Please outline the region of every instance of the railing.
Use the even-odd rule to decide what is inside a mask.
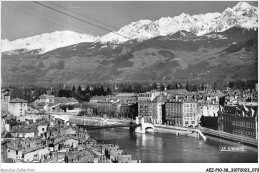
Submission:
[[[78,125],[78,126],[87,130],[104,129],[109,128],[113,128],[128,127],[135,127],[139,125],[135,124],[120,124],[122,125],[118,124],[114,124],[116,125],[111,125],[99,126],[95,126],[89,127],[91,126]]]
[[[239,142],[248,144],[256,146],[258,146],[258,141],[255,139],[244,136],[234,134],[226,133],[228,132],[218,131],[206,128],[201,128],[201,130],[203,133],[203,134],[207,135],[211,135],[221,138],[225,138],[229,140],[233,140]]]
[[[47,112],[53,115],[77,115],[77,113],[71,112]]]

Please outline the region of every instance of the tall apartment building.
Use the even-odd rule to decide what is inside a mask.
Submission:
[[[194,126],[198,125],[198,121],[197,110],[197,103],[194,101],[171,101],[165,103],[166,119],[165,117],[166,121],[165,123],[169,125],[186,127],[189,126]]]
[[[145,122],[162,123],[162,106],[164,102],[163,99],[164,96],[165,98],[165,92],[163,91],[152,90],[151,92],[141,93],[138,96],[138,116],[144,117],[145,118]]]
[[[158,124],[162,124],[163,122],[163,120],[165,116],[165,103],[167,100],[165,95],[161,95],[157,96],[152,102],[151,105],[152,106],[151,110],[153,123]]]
[[[172,101],[170,102],[166,102],[165,105],[165,122],[163,123],[166,123],[168,125],[179,126],[183,126],[183,115],[182,102]]]
[[[193,101],[184,101],[183,104],[183,126],[186,127],[191,125],[194,126],[198,125],[198,120],[199,122],[197,112],[197,102]]]
[[[258,109],[257,105],[245,105],[247,106],[239,105],[226,105],[221,113],[220,111],[219,114],[219,130],[226,132],[235,134],[239,135],[253,138],[257,139],[258,135],[258,124],[257,126],[258,118]]]
[[[20,116],[24,116],[26,114],[27,108],[27,101],[22,99],[17,98],[15,99],[14,99],[9,102],[10,104],[10,113],[14,116],[18,117]]]

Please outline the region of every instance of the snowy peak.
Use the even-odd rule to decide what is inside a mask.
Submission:
[[[99,38],[85,34],[81,34],[71,31],[58,31],[51,33],[47,33],[26,38],[14,40],[15,41],[9,41],[6,39],[2,40],[2,52],[10,51],[20,49],[24,49],[29,51],[34,50],[40,50],[41,54],[61,47],[65,47],[71,45],[83,42],[93,42],[95,41]]]
[[[245,2],[240,2],[232,8],[228,8],[221,13],[211,13],[195,15],[191,16],[188,14],[183,13],[177,16],[173,17],[164,17],[158,20],[154,21],[146,20],[142,20],[135,22],[130,23],[130,24],[123,27],[118,31],[114,33],[110,33],[100,38],[100,42],[103,43],[109,42],[116,43],[121,43],[125,42],[129,40],[136,40],[141,41],[155,37],[159,36],[163,36],[175,34],[179,31],[184,31],[191,32],[199,36],[211,33],[212,32],[222,32],[229,29],[233,27],[248,29],[258,29],[258,8],[252,6]]]
[[[242,10],[247,10],[253,8],[257,8],[250,5],[246,2],[240,2],[235,6],[234,5],[233,10],[239,11]]]
[[[103,43],[110,42],[117,43],[121,43],[132,39],[136,39],[140,41],[143,40],[149,39],[154,37],[155,34],[156,36],[158,31],[157,27],[152,21],[148,20],[141,20],[139,21],[130,23],[130,24],[123,27],[116,32],[112,32],[102,37],[101,37],[100,41]]]
[[[252,6],[245,2],[241,2],[239,3],[231,9],[231,8],[226,9],[222,14],[220,19],[219,22],[211,27],[215,29],[212,31],[218,32],[222,32],[228,29],[233,27],[237,27],[247,29],[254,29],[258,28],[258,16],[257,11],[258,13],[258,8]]]

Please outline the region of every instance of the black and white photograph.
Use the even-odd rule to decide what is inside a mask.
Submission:
[[[119,171],[178,172],[182,171],[217,172],[259,172],[258,157],[258,1],[1,1],[1,172],[36,172],[45,171],[74,172],[101,171],[105,172],[115,170]]]

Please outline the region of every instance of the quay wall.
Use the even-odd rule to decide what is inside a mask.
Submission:
[[[180,135],[187,135],[191,134],[191,131],[187,130],[188,129],[184,129],[169,127],[161,125],[155,125],[154,132],[157,133],[165,133],[174,134],[178,133]]]
[[[161,125],[155,125],[155,128],[154,132],[159,133],[163,133],[176,134],[178,131],[179,135],[186,135],[188,136],[197,138],[198,136],[197,132],[193,133],[192,134],[192,129],[183,128],[179,127],[169,127]],[[231,142],[233,141],[223,139],[219,139],[219,138],[206,135],[206,139],[212,141],[217,142],[219,145],[219,147],[229,146],[236,147],[242,147],[246,150],[256,152],[258,152],[258,148],[253,147],[246,145],[242,145],[236,142]],[[221,151],[224,152],[226,151]],[[243,152],[242,150],[241,152]]]
[[[177,135],[178,132],[178,135],[184,135],[192,137],[198,138],[199,136],[196,130],[197,129],[189,128],[179,127],[163,125],[155,124],[154,127],[154,132],[157,133],[164,133],[173,134]],[[219,138],[206,135],[207,140],[209,140],[217,142],[222,142],[219,144],[224,145],[237,146],[240,145],[236,142],[231,141],[227,139],[222,139],[220,140]],[[111,119],[106,119],[106,121],[112,124],[119,124],[123,122],[125,123],[129,123],[130,121],[128,122],[123,120]],[[93,122],[97,122],[97,120],[101,120],[103,118],[91,117],[84,117],[85,122],[86,121]],[[245,150],[248,150],[257,152],[258,149],[253,147],[244,145]],[[127,127],[122,127],[120,128],[129,129],[128,127]],[[80,117],[74,117],[77,119]]]
[[[226,146],[241,147],[242,147],[246,150],[252,151],[254,152],[258,152],[258,148],[250,147],[252,146],[242,145],[236,142],[232,142],[227,140],[217,138],[210,136],[205,136],[207,137],[207,141],[208,140],[214,141],[219,143],[219,146],[220,148]]]

